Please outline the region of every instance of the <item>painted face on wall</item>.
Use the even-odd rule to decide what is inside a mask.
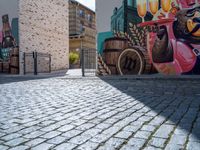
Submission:
[[[175,35],[177,39],[183,39],[192,44],[199,44],[200,42],[200,7],[194,7],[196,8],[188,9],[184,9],[177,12],[176,17],[176,21],[174,23],[173,27],[174,31],[174,35]]]

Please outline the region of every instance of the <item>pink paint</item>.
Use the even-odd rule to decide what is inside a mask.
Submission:
[[[0,44],[2,42],[3,38],[3,33],[4,32],[0,31]]]

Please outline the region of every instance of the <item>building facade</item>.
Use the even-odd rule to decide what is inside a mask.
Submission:
[[[80,50],[83,48],[92,49],[96,49],[96,16],[94,11],[74,0],[69,0],[69,51],[78,53],[80,56]]]
[[[126,33],[130,32],[129,29],[129,23],[137,24],[142,21],[141,17],[138,14],[137,10],[137,6],[136,1],[130,0],[124,0],[122,3],[121,7],[115,7],[115,9],[113,11],[113,15],[111,17],[111,30],[112,32],[116,31],[118,32],[120,31]],[[152,19],[153,16],[148,12],[145,17],[145,21],[153,20]]]
[[[0,6],[5,6],[5,10],[1,10],[1,16],[8,14],[10,18],[10,21],[14,20],[14,25],[12,21],[12,32],[13,36],[18,37],[19,41],[18,45],[19,47],[19,65],[20,73],[23,74],[24,68],[24,53],[31,53],[36,50],[39,53],[45,53],[51,55],[51,71],[65,69],[69,68],[69,59],[68,61],[69,53],[69,40],[68,36],[69,36],[68,28],[69,24],[68,19],[68,3],[64,0],[51,0],[53,1],[45,0],[18,0],[8,1],[4,0],[0,2]],[[26,63],[31,66],[27,68],[27,70],[32,69],[33,62],[28,62]],[[6,9],[8,6],[12,6],[15,10],[10,9]],[[45,66],[42,66],[42,64],[39,64],[42,69],[45,70]],[[17,18],[17,21],[15,20],[13,18],[13,17]]]

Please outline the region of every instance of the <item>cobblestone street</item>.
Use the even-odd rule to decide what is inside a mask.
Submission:
[[[171,150],[180,150],[184,149],[191,150],[200,150],[200,80],[196,79],[171,80],[165,79],[152,80],[144,79],[136,80],[103,79],[95,78],[77,79],[61,77],[30,80],[25,80],[21,79],[14,83],[15,79],[4,79],[0,77],[0,150],[23,150],[27,149],[40,150],[52,149],[55,150],[113,150],[137,150],[141,149],[156,150],[162,149]]]

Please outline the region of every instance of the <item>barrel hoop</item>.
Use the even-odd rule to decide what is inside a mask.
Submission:
[[[104,51],[104,53],[115,52],[119,52],[123,50],[119,49],[104,49],[103,53]]]
[[[11,57],[19,57],[19,54],[12,54]]]
[[[104,41],[107,42],[116,40],[120,41],[118,40],[123,41],[127,41],[127,39],[123,38],[115,37],[111,37],[113,38],[109,38]]]
[[[114,64],[105,64],[108,66],[112,67],[116,67],[116,65]]]
[[[11,68],[14,68],[19,69],[19,66],[16,66],[10,65]]]
[[[136,47],[130,47],[132,48],[128,48],[123,51],[120,55],[118,60],[117,67],[120,74],[120,75],[124,75],[120,67],[120,62],[121,58],[125,52],[130,51],[132,51],[136,53],[139,58],[139,59],[141,63],[140,69],[139,70],[138,75],[141,75],[143,73],[145,64],[144,56],[142,52]]]

